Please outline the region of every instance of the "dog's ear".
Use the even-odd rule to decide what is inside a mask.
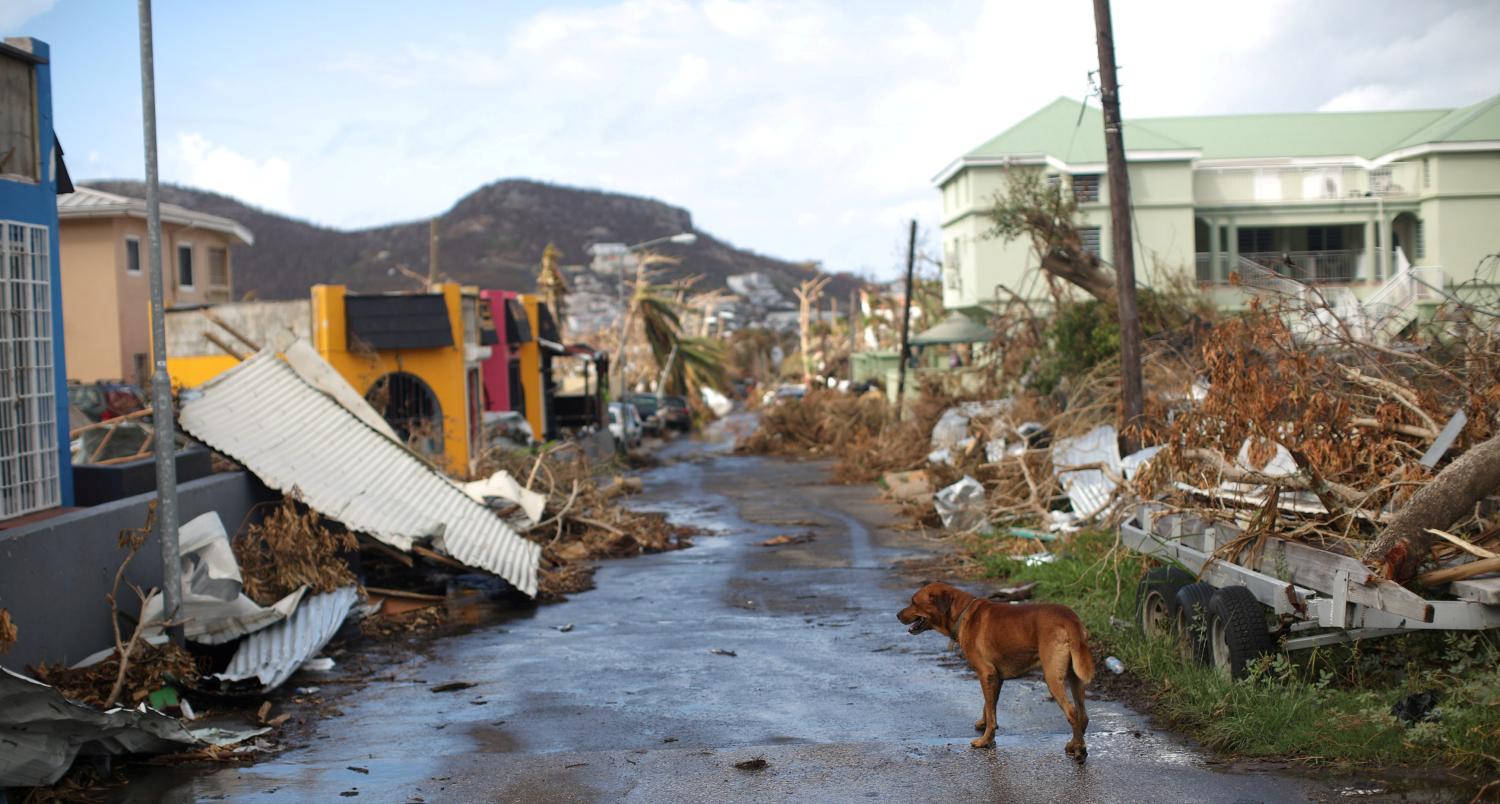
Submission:
[[[948,588],[940,587],[932,592],[931,598],[933,605],[936,609],[940,610],[945,620],[951,620],[952,612],[953,597]]]

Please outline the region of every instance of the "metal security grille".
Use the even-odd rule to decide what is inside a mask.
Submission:
[[[51,306],[49,232],[47,228],[0,220],[0,519],[57,506],[60,502],[58,434],[56,417]]]

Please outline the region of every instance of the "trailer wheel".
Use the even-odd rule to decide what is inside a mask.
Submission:
[[[1180,588],[1176,595],[1176,609],[1173,620],[1173,630],[1177,638],[1180,656],[1184,662],[1206,664],[1209,660],[1209,604],[1216,591],[1212,585],[1204,582],[1194,582]]]
[[[1232,586],[1218,590],[1209,602],[1209,652],[1213,666],[1227,678],[1238,679],[1246,676],[1249,665],[1258,658],[1277,651],[1276,642],[1267,628],[1266,609],[1246,587]]]
[[[1194,582],[1194,576],[1176,567],[1158,567],[1150,570],[1139,582],[1136,594],[1136,625],[1145,636],[1152,639],[1165,638],[1171,634],[1177,607],[1176,596],[1179,589]]]

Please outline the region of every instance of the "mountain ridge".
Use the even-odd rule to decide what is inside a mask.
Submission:
[[[663,246],[662,253],[681,258],[681,264],[663,267],[661,275],[674,279],[702,273],[698,289],[724,288],[727,276],[758,271],[766,273],[785,292],[818,272],[814,264],[784,260],[734,246],[694,227],[689,210],[646,197],[523,179],[501,179],[476,188],[439,215],[439,274],[466,284],[531,292],[545,245],[555,243],[563,252],[564,265],[588,265],[587,245],[602,242],[637,243],[690,230],[699,236],[696,244]],[[417,284],[397,267],[427,274],[428,220],[407,221],[356,229],[338,229],[266,210],[227,195],[174,184],[161,185],[161,201],[240,221],[255,235],[255,245],[232,247],[235,295],[252,292],[257,299],[304,298],[312,284],[343,284],[359,292],[410,290]],[[104,179],[79,184],[138,199],[146,194],[143,181]],[[860,281],[849,274],[836,274],[829,291],[844,295]]]

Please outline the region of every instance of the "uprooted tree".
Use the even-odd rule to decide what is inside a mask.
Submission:
[[[1012,169],[1007,171],[1005,189],[995,194],[990,215],[991,227],[986,235],[1007,241],[1028,238],[1055,297],[1062,293],[1057,281],[1070,283],[1112,308],[1116,307],[1117,293],[1115,275],[1096,255],[1085,248],[1077,222],[1077,204],[1072,192],[1060,184],[1049,184],[1039,171]]]
[[[1411,579],[1428,556],[1435,537],[1428,529],[1444,529],[1469,512],[1486,496],[1500,490],[1500,434],[1469,449],[1413,494],[1408,502],[1395,513],[1365,554],[1366,562],[1380,565],[1386,577],[1403,582]]]

